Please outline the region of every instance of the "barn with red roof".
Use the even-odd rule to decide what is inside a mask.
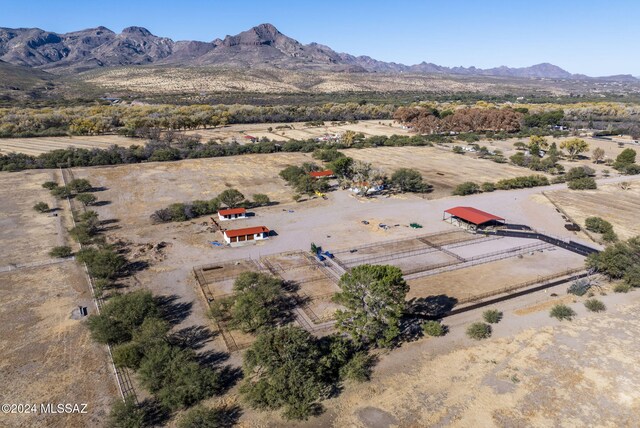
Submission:
[[[490,213],[471,207],[464,207],[460,206],[444,210],[443,219],[451,223],[469,229],[476,229],[489,226],[504,225],[505,219]]]
[[[246,212],[246,208],[230,208],[226,209],[222,209],[218,211],[218,217],[221,221],[237,219],[243,219],[247,218]]]
[[[267,227],[263,226],[255,226],[246,228],[230,230],[225,230],[223,233],[224,240],[229,244],[244,242],[248,242],[260,240],[268,239],[270,231]]]

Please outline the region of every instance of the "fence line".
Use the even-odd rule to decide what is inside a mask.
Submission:
[[[124,400],[128,397],[132,397],[134,402],[138,403],[137,396],[128,372],[125,368],[119,369],[115,364],[113,360],[112,347],[108,344],[106,345],[109,356],[109,361],[113,370],[122,399]],[[102,297],[96,295],[94,284],[86,263],[82,263],[83,270],[90,288],[93,300],[97,313],[100,314],[104,302]],[[76,227],[74,211],[71,203],[71,199],[68,197],[66,198],[70,213],[73,227]],[[67,182],[65,174],[66,168],[64,171],[60,166],[59,168],[60,174],[63,182],[63,186],[67,186]],[[80,249],[84,246],[80,243],[79,243]]]
[[[495,290],[470,297],[458,300],[457,305],[460,305],[474,302],[498,295],[507,293],[537,284],[541,284],[563,277],[575,274],[580,272],[584,272],[585,268],[577,268],[573,269],[569,269],[562,272],[536,278],[532,280],[501,288],[502,289]]]
[[[416,272],[412,271],[405,273],[405,279],[409,280],[441,273],[448,271],[469,267],[513,257],[529,251],[540,250],[550,248],[551,244],[537,242],[536,243],[482,255],[472,257],[467,259],[463,262],[457,260],[429,266],[426,270],[422,268]]]

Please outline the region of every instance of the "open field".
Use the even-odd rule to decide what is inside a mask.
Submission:
[[[608,184],[599,186],[598,190],[593,190],[577,192],[568,190],[563,190],[545,193],[549,198],[560,206],[575,221],[584,227],[584,222],[587,217],[596,216],[601,217],[613,224],[615,231],[621,239],[626,239],[640,235],[640,223],[637,218],[640,211],[640,185],[637,181],[632,183],[628,190],[623,190],[618,184]]]
[[[115,135],[100,135],[98,136],[38,137],[24,138],[0,138],[0,154],[5,154],[13,152],[36,156],[43,153],[59,149],[65,149],[69,147],[89,149],[99,148],[105,149],[113,145],[128,147],[132,145],[144,145],[146,140]]]
[[[41,187],[43,182],[55,180],[58,174],[54,171],[42,170],[2,174],[0,190],[0,252],[0,267],[12,264],[20,264],[49,259],[48,252],[53,246],[65,244],[64,238],[61,227],[61,217],[55,217],[50,213],[39,213],[32,208],[38,201],[43,201],[49,204],[50,208],[56,207],[58,203],[48,190]]]
[[[198,199],[212,199],[227,188],[237,188],[249,199],[253,193],[265,193],[274,201],[282,203],[290,202],[293,192],[277,174],[289,164],[298,164],[312,160],[310,155],[295,153],[279,153],[273,154],[236,156],[228,158],[217,158],[127,165],[111,167],[73,169],[76,178],[87,178],[96,186],[102,186],[108,189],[98,194],[99,200],[107,200],[112,202],[100,210],[104,218],[116,218],[129,227],[149,223],[149,216],[155,211],[176,202],[188,202]]]
[[[77,305],[87,306],[91,312],[94,308],[88,286],[80,268],[73,260],[65,263],[45,267],[24,269],[7,273],[0,273],[0,323],[3,329],[0,341],[0,402],[5,403],[72,403],[87,403],[87,414],[42,414],[34,415],[12,414],[0,416],[0,424],[4,427],[71,427],[104,426],[111,402],[118,395],[106,349],[91,341],[88,330],[77,316]]]
[[[203,142],[211,139],[224,142],[230,142],[234,141],[240,144],[246,143],[248,135],[259,139],[265,137],[273,141],[302,140],[313,139],[327,135],[343,134],[346,130],[364,134],[365,137],[378,136],[405,135],[411,134],[400,125],[391,120],[362,120],[355,123],[334,124],[327,122],[322,126],[308,126],[303,122],[281,123],[241,124],[235,124],[222,127],[187,131],[186,134],[201,134]]]
[[[494,338],[480,344],[475,343],[464,337],[464,327],[474,319],[468,316],[456,322],[450,335],[409,344],[383,358],[371,383],[348,386],[342,394],[328,405],[326,424],[337,426],[369,427],[396,426],[402,427],[477,426],[480,420],[485,427],[533,426],[540,427],[571,426],[636,426],[636,414],[640,409],[640,394],[635,386],[640,380],[640,371],[631,356],[640,351],[638,341],[632,339],[640,333],[640,301],[637,293],[623,300],[633,299],[631,303],[622,303],[618,296],[611,296],[621,307],[616,308],[604,298],[610,310],[603,314],[587,314],[579,303],[572,305],[579,313],[578,320],[569,323],[550,320],[547,308],[518,317],[511,308],[517,304],[505,305],[505,319],[494,327]],[[541,295],[539,301],[553,303],[562,299]],[[267,425],[278,426],[277,418]]]
[[[370,163],[390,175],[398,168],[411,167],[420,171],[426,182],[434,186],[434,192],[429,194],[429,198],[450,195],[455,186],[466,181],[474,181],[480,183],[487,181],[495,182],[501,179],[528,175],[532,173],[523,168],[507,164],[500,164],[487,160],[475,159],[470,156],[455,154],[447,149],[435,147],[383,147],[385,148],[353,149],[343,151],[346,155],[358,160]]]

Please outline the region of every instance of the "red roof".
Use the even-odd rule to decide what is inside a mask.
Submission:
[[[252,235],[262,233],[268,233],[269,229],[264,226],[256,226],[258,227],[253,227],[231,230],[227,230],[223,233],[229,238],[243,236]]]
[[[246,213],[246,209],[244,208],[232,208],[228,209],[223,209],[218,211],[218,214],[224,216],[229,215],[242,214]]]
[[[492,221],[497,220],[504,221],[505,219],[483,211],[477,209],[472,207],[455,207],[444,211],[445,212],[462,219],[468,222],[478,225],[486,223]]]
[[[245,139],[249,139],[256,140],[257,138],[253,136],[249,135],[245,135],[244,137]]]
[[[318,178],[322,177],[326,177],[334,175],[332,170],[325,170],[323,171],[314,171],[310,172],[311,177]]]

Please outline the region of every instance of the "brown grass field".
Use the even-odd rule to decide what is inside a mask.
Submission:
[[[414,168],[421,172],[426,182],[434,186],[434,192],[429,196],[439,197],[451,194],[452,189],[457,185],[466,181],[473,181],[480,183],[487,181],[495,182],[501,179],[528,175],[532,173],[526,169],[507,164],[500,164],[487,160],[476,159],[468,155],[457,155],[446,149],[435,147],[385,147],[383,148],[359,149],[344,150],[345,154],[357,160],[368,162],[390,175],[398,168]]]
[[[58,175],[56,171],[40,170],[35,170],[8,174],[2,174],[0,190],[0,252],[0,267],[12,264],[20,264],[49,259],[48,252],[53,246],[65,244],[60,224],[62,217],[54,217],[50,214],[37,212],[32,208],[37,202],[42,201],[48,203],[50,208],[54,208],[58,202],[51,196],[49,191],[40,186],[46,181],[56,180]]]
[[[309,126],[302,122],[280,123],[244,124],[235,124],[222,127],[187,131],[187,134],[199,134],[204,142],[210,139],[226,142],[235,141],[242,144],[247,142],[246,136],[251,136],[260,139],[264,137],[276,141],[286,141],[291,139],[302,140],[317,138],[329,134],[343,134],[346,130],[364,134],[367,137],[376,136],[409,135],[410,133],[392,120],[363,120],[356,123],[348,123],[340,125],[327,122],[322,126]]]
[[[639,181],[632,181],[630,189],[624,190],[617,184],[610,184],[602,185],[596,190],[582,191],[578,192],[569,190],[564,190],[545,193],[549,198],[560,206],[575,221],[584,227],[584,222],[587,217],[598,216],[612,223],[615,231],[621,239],[626,239],[640,235],[640,223],[637,218],[640,211],[640,185]]]
[[[35,156],[47,152],[58,149],[65,149],[69,147],[89,149],[98,148],[105,149],[113,145],[116,145],[128,147],[132,145],[143,145],[146,141],[144,140],[115,135],[101,135],[99,136],[37,137],[25,138],[4,138],[0,139],[0,154],[5,154],[11,152],[22,153]]]
[[[51,414],[47,415],[3,414],[0,418],[0,424],[4,427],[71,427],[104,426],[111,402],[115,399],[118,393],[105,348],[96,344],[90,339],[88,330],[82,320],[72,319],[72,312],[79,304],[93,309],[91,296],[82,271],[74,261],[64,263],[45,267],[25,269],[0,274],[0,321],[3,331],[0,342],[0,402],[7,403],[48,403],[87,403],[87,414]]]

